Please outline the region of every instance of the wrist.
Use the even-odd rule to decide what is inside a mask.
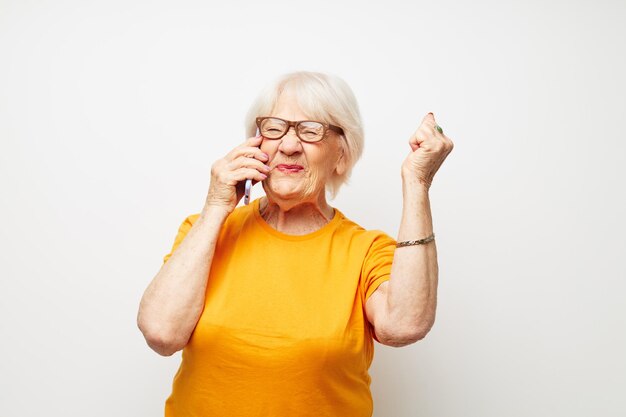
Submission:
[[[430,188],[431,184],[424,181],[419,178],[416,174],[403,171],[401,177],[402,178],[403,192],[410,192],[411,194],[420,193],[428,193]]]
[[[222,221],[222,222],[229,216],[232,211],[228,207],[221,205],[217,204],[211,204],[207,203],[203,208],[200,214],[201,218]]]

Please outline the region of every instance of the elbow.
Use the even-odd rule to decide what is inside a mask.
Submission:
[[[171,356],[175,353],[183,348],[175,339],[162,332],[150,329],[138,322],[138,326],[143,335],[146,342],[151,349],[162,356]]]
[[[415,327],[409,332],[407,336],[412,343],[417,342],[425,338],[430,331],[434,324],[434,318],[427,322]]]
[[[419,341],[425,338],[430,331],[434,324],[435,320],[435,315],[433,312],[432,314],[417,320],[411,325],[409,325],[405,328],[409,330],[407,330],[403,333],[404,339],[408,341],[408,344],[414,343]]]
[[[407,334],[401,337],[398,341],[398,346],[400,347],[409,345],[420,341],[425,338],[428,332],[429,331],[423,331],[419,330]]]
[[[380,329],[375,332],[376,340],[380,343],[387,346],[394,347],[401,347],[406,346],[410,344],[415,343],[416,340],[414,335],[407,333],[403,333]]]
[[[425,337],[425,333],[411,332],[412,333],[407,333],[395,335],[386,338],[384,344],[393,347],[402,347],[410,345],[415,343],[421,340]]]
[[[425,338],[432,326],[425,327],[413,327],[405,329],[393,329],[382,330],[381,332],[377,332],[377,338],[382,344],[393,347],[404,347],[415,343]]]
[[[149,347],[157,353],[162,356],[166,356],[167,357],[171,356],[178,351],[182,349],[177,344],[170,342],[166,339],[157,337],[146,337],[146,341]]]
[[[428,333],[429,333],[432,328],[434,324],[434,317],[432,317],[432,318],[421,325],[417,326],[412,330],[411,334],[415,340],[416,341],[418,341],[424,339]]]
[[[428,330],[417,330],[411,333],[410,333],[408,337],[409,337],[410,343],[415,343],[425,338],[428,333]]]

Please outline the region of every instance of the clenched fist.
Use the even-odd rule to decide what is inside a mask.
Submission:
[[[411,151],[402,164],[402,176],[404,180],[416,180],[428,189],[432,182],[434,176],[445,159],[452,150],[454,145],[451,140],[436,128],[436,124],[433,113],[428,113],[423,119],[418,128],[409,140]]]

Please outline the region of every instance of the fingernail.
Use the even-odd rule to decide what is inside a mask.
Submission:
[[[264,166],[268,171],[272,169],[267,165],[264,165]]]
[[[269,159],[269,155],[265,153],[262,153],[262,154],[265,158]]]
[[[265,179],[267,178],[267,175],[263,174],[261,174],[262,178]]]

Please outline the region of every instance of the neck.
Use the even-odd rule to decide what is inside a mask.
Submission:
[[[264,220],[273,228],[283,233],[295,235],[304,235],[318,230],[330,221],[334,216],[334,210],[326,201],[324,193],[316,198],[306,201],[297,201],[297,202],[272,198],[266,196],[261,199],[259,206],[260,213]]]

